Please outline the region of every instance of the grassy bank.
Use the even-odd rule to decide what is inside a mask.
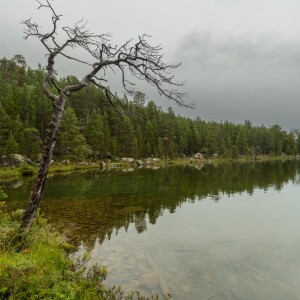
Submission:
[[[247,156],[233,159],[230,158],[218,157],[203,159],[186,158],[182,159],[178,158],[164,160],[164,158],[156,162],[150,164],[150,166],[180,165],[188,165],[210,163],[217,163],[240,162],[263,161],[294,159],[296,157],[278,156],[268,156],[246,157]],[[102,168],[105,164],[106,168],[119,169],[131,167],[135,167],[137,164],[132,164],[121,162],[113,162],[105,163],[100,162],[96,163],[70,163],[66,164],[60,163],[56,163],[50,166],[49,173],[63,173],[76,171],[81,170],[97,169]],[[4,180],[6,178],[26,176],[31,176],[36,174],[38,170],[37,167],[27,166],[29,165],[24,165],[20,167],[0,167],[0,179]]]
[[[20,177],[21,176],[31,176],[37,174],[38,170],[38,168],[33,166],[25,165],[24,165],[20,167],[0,167],[0,178]],[[99,168],[99,164],[78,164],[74,163],[66,164],[58,163],[50,166],[49,171],[49,173],[53,173],[70,172],[78,170],[92,169],[96,169]]]
[[[22,244],[17,245],[13,242],[18,233],[22,213],[21,209],[9,214],[5,211],[5,203],[0,201],[0,299],[113,299],[147,299],[136,292],[126,296],[120,288],[115,288],[109,289],[104,286],[103,282],[106,276],[106,268],[95,265],[91,270],[86,270],[84,266],[87,255],[82,259],[77,261],[73,261],[68,258],[68,253],[72,247],[62,235],[52,230],[43,217],[39,216],[37,217],[33,227]]]
[[[19,168],[7,167],[0,167],[0,178],[7,178],[17,176],[21,176]]]

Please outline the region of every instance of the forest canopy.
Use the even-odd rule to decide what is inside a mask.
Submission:
[[[235,124],[228,121],[219,123],[211,121],[207,122],[199,118],[193,119],[181,116],[176,116],[171,107],[165,112],[151,100],[145,102],[145,94],[139,90],[131,101],[126,94],[117,97],[126,109],[122,117],[107,100],[106,94],[95,86],[91,85],[74,94],[70,95],[62,122],[55,152],[55,158],[59,160],[67,158],[74,161],[102,159],[108,157],[125,157],[142,158],[152,156],[163,157],[165,145],[168,157],[176,157],[191,156],[199,152],[207,156],[215,155],[232,158],[242,156],[271,155],[295,155],[300,153],[300,137],[299,130],[285,131],[278,125],[267,127],[263,125],[257,126],[248,121],[243,124]],[[43,93],[41,86],[46,72],[41,67],[34,69],[28,67],[25,58],[21,55],[16,55],[11,59],[4,58],[0,60],[0,163],[4,155],[18,153],[26,156],[32,160],[37,161],[42,142],[46,134],[46,129],[53,112],[53,104]],[[78,82],[77,78],[72,76],[57,79],[58,85],[62,87]]]

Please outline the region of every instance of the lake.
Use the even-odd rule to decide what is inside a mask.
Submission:
[[[117,171],[91,171],[70,174],[49,176],[41,206],[46,216],[55,227],[66,230],[78,248],[74,256],[79,256],[87,250],[92,251],[88,264],[98,263],[106,265],[109,273],[107,281],[108,285],[122,285],[127,291],[137,289],[148,295],[154,292],[161,294],[171,293],[174,299],[300,299],[300,197],[300,161],[286,161],[215,164],[179,167]],[[22,208],[33,184],[31,179],[15,180],[0,183],[8,196],[7,202],[9,209]]]

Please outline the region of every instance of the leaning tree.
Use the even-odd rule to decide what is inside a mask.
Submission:
[[[35,218],[42,195],[59,128],[68,96],[90,85],[94,85],[103,91],[112,106],[118,100],[111,91],[105,77],[106,70],[111,69],[115,72],[120,72],[122,85],[127,93],[133,95],[135,91],[133,82],[128,79],[133,77],[143,80],[157,88],[159,94],[173,100],[180,106],[187,106],[182,99],[186,95],[177,90],[183,83],[174,81],[174,76],[170,74],[171,70],[176,68],[180,65],[164,64],[161,46],[151,46],[148,42],[149,36],[145,35],[139,36],[136,42],[131,39],[120,46],[112,46],[110,42],[111,34],[96,34],[88,30],[85,23],[81,20],[71,27],[58,25],[62,16],[58,14],[48,0],[37,1],[39,5],[37,9],[47,9],[51,14],[51,29],[47,32],[42,32],[41,27],[30,18],[22,22],[25,26],[25,39],[32,37],[39,39],[47,52],[47,62],[45,75],[42,86],[44,94],[52,101],[54,109],[51,121],[48,126],[47,133],[44,143],[38,173],[24,212],[21,228],[23,232],[29,230]],[[58,56],[89,66],[90,70],[77,84],[60,87],[55,80],[55,72],[54,65]],[[78,47],[86,52],[85,59],[78,57],[74,51]]]

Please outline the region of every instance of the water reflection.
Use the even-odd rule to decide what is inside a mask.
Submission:
[[[223,197],[245,192],[251,195],[257,187],[266,191],[270,188],[279,190],[289,181],[295,182],[299,171],[299,162],[291,161],[274,161],[272,162],[247,163],[238,163],[214,165],[210,164],[198,166],[174,167],[155,170],[138,170],[132,173],[114,172],[89,172],[65,175],[56,175],[48,178],[44,199],[41,206],[49,220],[58,227],[68,228],[75,243],[82,241],[86,243],[93,243],[97,237],[101,241],[110,238],[113,229],[117,232],[121,228],[127,229],[133,222],[138,233],[144,232],[147,228],[147,218],[150,224],[155,224],[158,218],[163,215],[165,210],[173,213],[186,202],[195,203],[193,202],[209,197],[214,201],[218,201]],[[4,187],[9,196],[7,202],[11,209],[24,206],[24,201],[28,196],[32,182],[23,180],[6,183]]]
[[[173,294],[175,299],[299,299],[300,261],[299,213],[300,209],[299,193],[300,161],[277,161],[242,164],[239,163],[166,168],[157,170],[138,170],[134,172],[89,172],[78,174],[52,176],[48,181],[42,207],[50,221],[56,226],[69,230],[72,240],[79,245],[75,255],[79,255],[87,249],[91,250],[90,264],[99,263],[107,265],[109,272],[108,284],[123,284],[128,290],[138,289],[145,293],[157,292]],[[8,204],[11,209],[23,205],[31,186],[32,182],[25,180],[21,183],[17,181],[6,183],[5,190],[8,194]]]
[[[268,193],[256,188],[252,197],[245,192],[234,196],[224,196],[220,202],[216,203],[208,199],[198,202],[185,204],[174,214],[166,212],[163,218],[159,218],[156,225],[148,224],[148,230],[138,235],[133,225],[128,227],[127,232],[121,229],[117,235],[115,230],[110,240],[106,240],[102,243],[97,239],[92,248],[91,263],[102,263],[108,266],[109,273],[108,284],[122,284],[130,290],[136,288],[150,295],[151,291],[170,292],[177,299],[297,299],[300,294],[299,282],[300,276],[300,260],[298,254],[300,250],[300,240],[298,230],[300,223],[298,215],[300,204],[298,200],[299,188],[289,182],[280,193],[276,190],[270,189]],[[80,253],[86,249],[82,244]]]

